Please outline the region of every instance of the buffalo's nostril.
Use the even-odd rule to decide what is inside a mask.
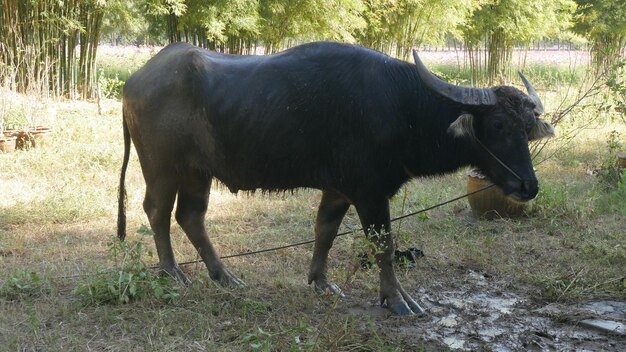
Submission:
[[[538,192],[538,181],[536,180],[524,180],[521,184],[521,192],[520,192],[523,198],[528,199],[534,199]]]

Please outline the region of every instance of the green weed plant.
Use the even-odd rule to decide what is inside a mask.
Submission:
[[[626,59],[622,59],[615,64],[610,70],[609,76],[607,80],[607,85],[611,93],[612,101],[614,104],[614,108],[621,118],[622,122],[626,123]]]
[[[271,339],[272,335],[264,330],[260,327],[257,327],[257,330],[244,336],[241,341],[243,344],[247,344],[250,349],[256,351],[270,351],[272,346]]]
[[[121,80],[118,73],[114,73],[113,77],[110,75],[105,75],[104,71],[100,70],[98,77],[98,84],[102,98],[111,98],[120,99],[122,94],[122,90],[125,82]]]
[[[33,298],[48,294],[51,292],[51,286],[48,281],[42,278],[39,274],[35,272],[18,271],[11,274],[2,285],[0,288],[0,297],[10,300],[19,300],[27,298]]]
[[[143,239],[154,235],[153,231],[145,225],[143,225],[138,229],[139,239],[131,242],[114,239],[109,245],[109,254],[112,260],[116,262],[116,270],[97,276],[92,280],[79,286],[73,291],[87,303],[95,305],[110,304],[123,304],[151,297],[167,302],[171,302],[179,297],[179,288],[170,278],[156,274],[152,268],[146,265],[142,259],[143,255],[153,256],[151,251],[145,252]]]
[[[598,177],[605,190],[612,191],[623,185],[624,178],[622,176],[622,170],[618,164],[617,156],[618,152],[622,149],[622,145],[620,141],[620,132],[614,130],[609,133],[606,144],[607,151],[598,171]]]

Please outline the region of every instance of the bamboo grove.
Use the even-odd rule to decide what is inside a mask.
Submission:
[[[510,64],[513,48],[528,47],[534,41],[555,40],[589,44],[594,64],[599,68],[608,66],[622,55],[626,41],[626,7],[621,0],[300,0],[0,0],[0,84],[21,91],[30,91],[57,96],[91,98],[97,93],[96,58],[98,44],[103,38],[114,43],[163,45],[169,42],[184,41],[222,52],[244,54],[255,53],[261,46],[264,53],[272,53],[298,43],[315,40],[329,40],[356,43],[408,60],[412,48],[421,45],[440,45],[446,41],[465,50],[475,83],[498,83],[511,77],[513,72]]]
[[[4,84],[18,91],[26,91],[44,95],[90,98],[96,94],[95,60],[103,14],[103,3],[96,0],[1,0],[2,4],[0,11],[0,78]]]

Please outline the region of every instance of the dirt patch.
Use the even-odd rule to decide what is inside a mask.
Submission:
[[[349,312],[356,315],[366,315],[376,321],[379,329],[399,338],[416,339],[408,345],[416,346],[433,344],[454,350],[488,350],[503,351],[526,350],[609,350],[622,351],[626,350],[626,334],[621,330],[626,322],[626,301],[613,300],[584,302],[572,305],[556,303],[540,304],[522,296],[504,290],[504,284],[495,283],[480,273],[469,271],[467,275],[467,281],[458,289],[450,291],[438,291],[422,290],[414,296],[420,299],[428,314],[414,319],[392,318],[384,309],[372,305],[368,307],[358,305],[350,308]],[[593,320],[601,320],[607,328],[603,329],[584,323]],[[396,324],[390,324],[388,319],[397,319]]]

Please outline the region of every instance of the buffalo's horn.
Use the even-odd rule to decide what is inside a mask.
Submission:
[[[441,96],[452,101],[463,105],[476,106],[494,106],[497,102],[497,98],[493,90],[488,88],[476,88],[464,87],[451,84],[444,81],[429,71],[422,62],[418,55],[417,51],[413,48],[413,54],[418,73],[422,81],[427,87]]]
[[[532,101],[535,103],[535,107],[534,111],[536,115],[542,115],[544,112],[544,108],[542,104],[541,100],[536,91],[528,80],[522,73],[521,71],[517,71],[524,84]]]

